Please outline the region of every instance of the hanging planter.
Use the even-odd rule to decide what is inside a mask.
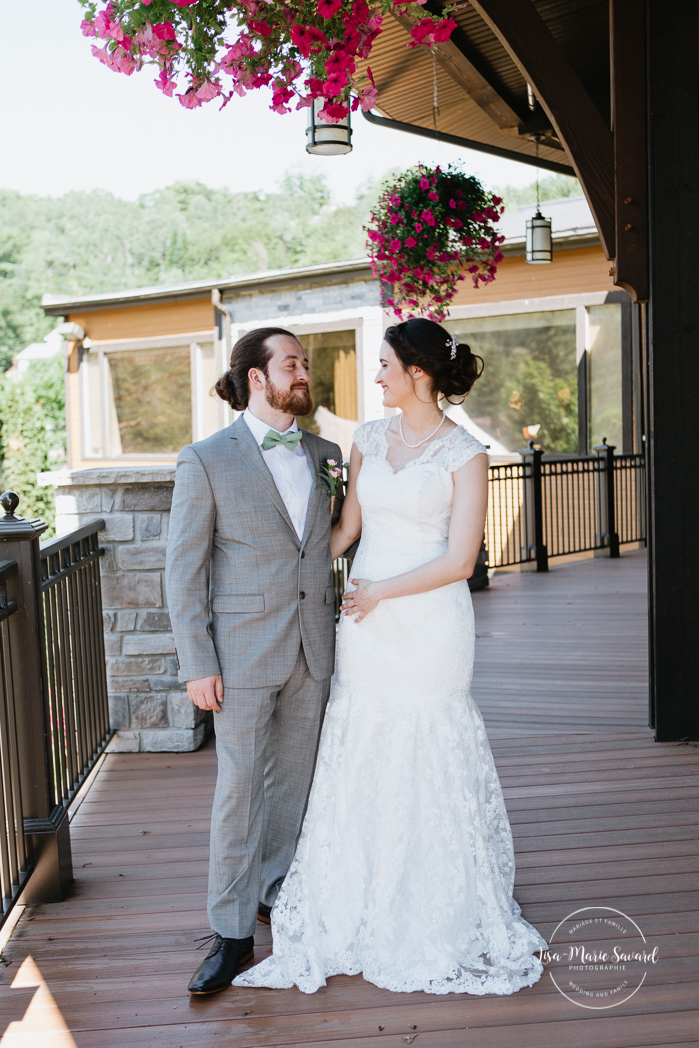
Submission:
[[[374,275],[382,281],[382,303],[401,319],[405,311],[425,315],[432,320],[441,320],[446,316],[449,303],[456,293],[458,283],[470,276],[475,287],[492,281],[503,256],[499,246],[504,240],[495,227],[504,209],[501,198],[488,193],[476,177],[464,174],[455,164],[445,170],[417,165],[398,178],[384,192],[366,228],[368,251]]]
[[[94,55],[112,70],[129,75],[149,64],[158,70],[155,86],[187,108],[196,108],[217,98],[225,105],[234,94],[242,95],[264,86],[272,89],[271,109],[281,114],[310,105],[316,99],[322,100],[320,116],[325,123],[344,121],[352,108],[372,109],[378,95],[369,69],[366,75],[357,72],[357,62],[367,59],[387,15],[409,13],[414,21],[407,46],[428,45],[447,40],[456,26],[454,18],[434,18],[423,10],[424,0],[202,0],[112,0],[105,6],[93,0],[78,0],[87,11],[81,27],[84,35],[101,40],[91,48]]]

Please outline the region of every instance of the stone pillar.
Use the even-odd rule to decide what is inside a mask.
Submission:
[[[109,749],[125,752],[194,750],[202,743],[210,726],[210,719],[189,701],[184,684],[179,683],[164,580],[165,556],[175,465],[54,471],[39,475],[39,485],[56,487],[56,529],[59,537],[97,517],[105,518],[106,528],[99,534],[100,544],[106,551],[101,561],[104,631],[111,727],[118,729]]]

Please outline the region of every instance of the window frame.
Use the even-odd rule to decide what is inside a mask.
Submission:
[[[109,440],[109,429],[108,366],[107,354],[173,348],[189,348],[190,354],[191,419],[192,441],[203,439],[202,387],[202,345],[213,345],[215,357],[222,373],[226,366],[220,359],[225,353],[225,345],[219,337],[217,330],[214,326],[210,329],[182,333],[177,335],[114,341],[100,341],[83,348],[79,368],[80,398],[81,406],[80,419],[81,456],[83,461],[98,462],[170,463],[176,461],[177,453],[168,452],[156,453],[112,453]],[[98,384],[101,403],[101,434],[102,454],[96,455],[89,450],[89,440],[91,429],[88,359],[96,356],[98,361]],[[223,409],[225,405],[220,400],[216,407],[220,429],[226,424]]]

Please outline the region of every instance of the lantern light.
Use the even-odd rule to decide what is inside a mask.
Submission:
[[[536,199],[537,209],[535,215],[526,222],[526,262],[530,264],[541,264],[552,263],[552,220],[541,215],[540,206],[539,168],[537,166],[536,177]],[[539,152],[539,137],[536,136],[536,157],[538,162]]]
[[[314,99],[308,110],[308,122],[306,131],[307,139],[306,150],[309,154],[320,155],[340,155],[348,153],[352,150],[350,117],[349,113],[337,123],[328,123],[320,117],[320,112],[326,103],[325,99]]]
[[[552,262],[552,224],[550,218],[545,218],[537,207],[537,213],[526,222],[526,262],[532,264],[543,264]]]

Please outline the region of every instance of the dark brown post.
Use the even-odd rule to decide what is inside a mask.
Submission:
[[[593,447],[599,458],[604,460],[604,477],[598,475],[598,505],[600,540],[602,545],[608,545],[610,558],[616,558],[620,557],[619,538],[616,527],[616,523],[614,458],[615,446],[607,444],[606,437],[603,437],[602,444]]]
[[[46,716],[47,677],[44,632],[39,541],[48,526],[39,519],[29,521],[14,514],[20,500],[14,492],[5,492],[0,499],[6,515],[0,519],[0,559],[16,560],[18,567],[17,575],[8,580],[8,596],[17,601],[17,611],[8,621],[13,659],[13,683],[16,700],[16,718],[19,753],[20,785],[28,859],[33,871],[22,897],[22,902],[51,902],[63,899],[73,879],[68,813],[62,804],[54,804],[55,787],[52,783],[50,754],[51,738]]]
[[[533,548],[537,568],[537,572],[548,572],[548,557],[547,548],[544,542],[542,463],[543,450],[534,446],[534,441],[529,441],[529,447],[520,451],[525,462],[530,459],[530,476],[525,478],[524,487],[524,503],[525,517],[527,524],[527,542],[533,534],[534,539]]]

